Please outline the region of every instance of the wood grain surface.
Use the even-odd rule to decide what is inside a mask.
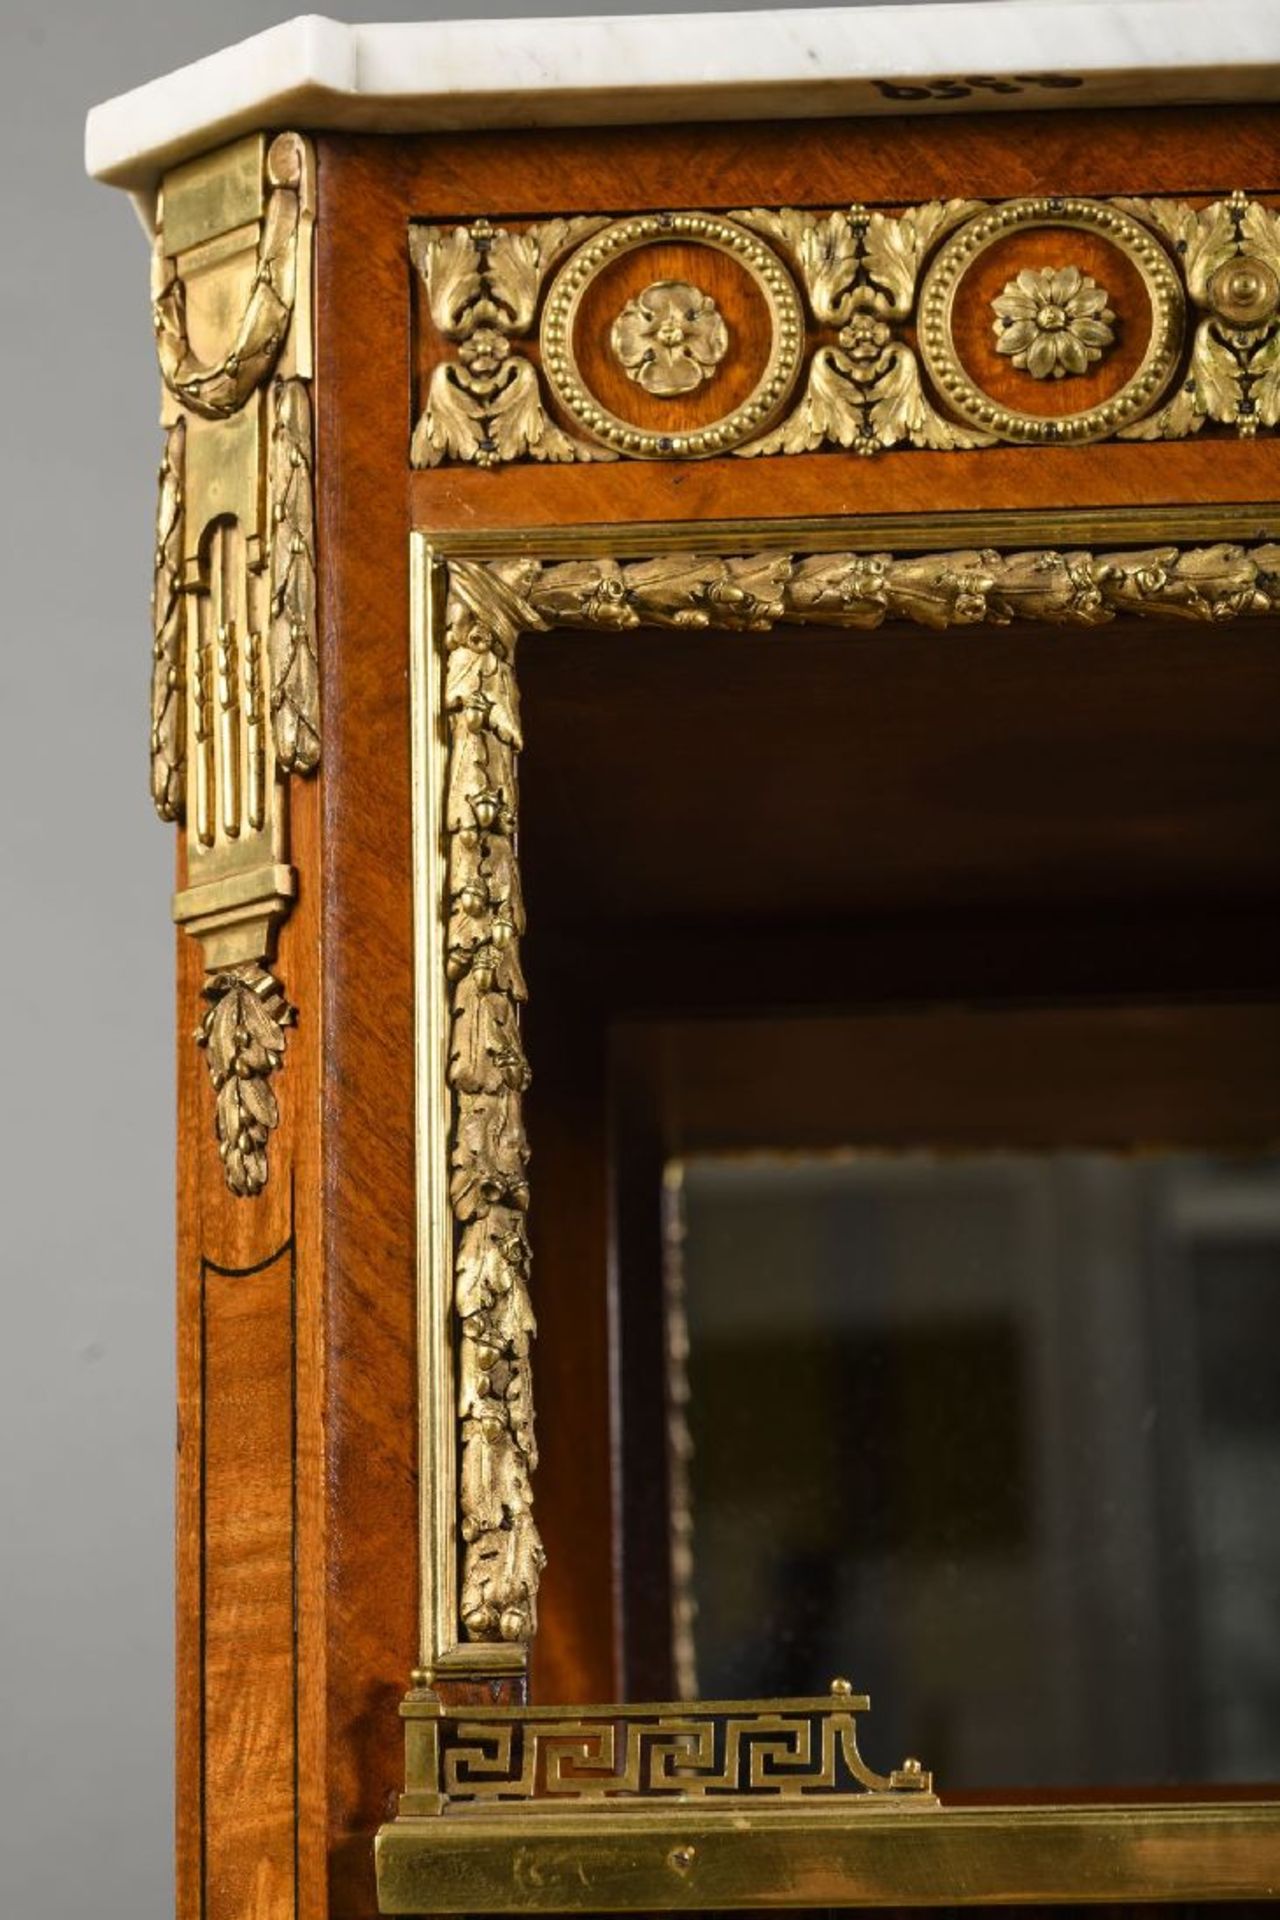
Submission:
[[[298,1685],[295,1665],[296,1463],[294,1246],[291,1237],[275,1257],[257,1268],[223,1270],[206,1261],[201,1273],[204,1374],[201,1432],[204,1538],[202,1717],[206,1806],[205,1879],[209,1911],[288,1911],[296,1904],[295,1879]],[[244,1641],[253,1645],[253,1686],[245,1686]]]
[[[324,1788],[324,1432],[317,1093],[321,1050],[318,786],[295,782],[292,811],[293,857],[301,877],[297,905],[281,939],[275,970],[299,1016],[275,1083],[282,1119],[270,1142],[268,1186],[256,1201],[239,1201],[227,1191],[214,1135],[213,1100],[204,1053],[193,1042],[202,1004],[201,950],[187,935],[178,935],[177,1058],[179,1097],[178,1219],[179,1298],[177,1882],[179,1914],[213,1920],[325,1913]]]

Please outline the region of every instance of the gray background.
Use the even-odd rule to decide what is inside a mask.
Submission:
[[[147,308],[147,249],[127,199],[84,180],[79,156],[87,106],[299,11],[298,6],[200,0],[3,0],[0,9],[0,199],[5,207],[0,357],[0,896],[5,937],[0,945],[0,1172],[4,1254],[0,1378],[0,1911],[6,1920],[160,1920],[171,1912],[171,1572],[173,1400],[171,937],[167,921],[173,838],[151,815],[147,787],[148,594],[159,404]],[[347,6],[348,19],[422,18],[429,8]],[[550,3],[527,11],[626,11]]]

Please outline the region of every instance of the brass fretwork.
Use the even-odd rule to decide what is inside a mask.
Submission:
[[[869,1699],[838,1679],[827,1697],[761,1702],[741,1701],[596,1706],[584,1708],[478,1708],[455,1712],[443,1707],[428,1688],[409,1695],[402,1708],[409,1739],[408,1783],[403,1812],[410,1817],[515,1802],[532,1812],[566,1806],[623,1808],[633,1801],[704,1802],[718,1807],[837,1799],[856,1806],[892,1798],[936,1805],[930,1775],[912,1758],[886,1776],[869,1769],[858,1750],[855,1717],[869,1710]]]

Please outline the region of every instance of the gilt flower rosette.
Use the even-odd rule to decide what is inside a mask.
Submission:
[[[997,353],[1011,357],[1013,364],[1039,380],[1083,374],[1114,343],[1114,314],[1108,306],[1108,292],[1073,265],[1052,269],[1023,269],[992,302]]]
[[[712,297],[684,281],[666,280],[651,284],[625,306],[614,321],[610,337],[613,350],[630,377],[647,390],[666,397],[691,391],[714,373],[729,348],[728,329]]]

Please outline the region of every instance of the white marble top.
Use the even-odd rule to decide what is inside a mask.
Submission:
[[[348,26],[315,15],[296,18],[94,108],[87,119],[86,164],[91,175],[147,199],[165,167],[259,127],[399,133],[509,127],[1141,104],[1280,99],[1280,0],[913,0],[912,4],[773,11]]]

